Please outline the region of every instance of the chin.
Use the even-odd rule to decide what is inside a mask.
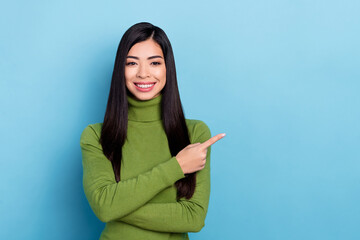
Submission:
[[[135,97],[138,99],[143,101],[152,99],[154,97],[149,96],[151,97],[142,96],[138,96],[140,97]]]
[[[138,99],[143,101],[152,99],[154,98],[156,94],[132,94],[134,97]]]

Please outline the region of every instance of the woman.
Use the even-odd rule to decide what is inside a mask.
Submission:
[[[225,135],[219,134],[211,138],[211,134],[207,125],[201,120],[185,119],[178,90],[174,58],[171,45],[163,30],[149,23],[141,22],[130,27],[123,36],[118,47],[106,111],[103,123],[90,124],[83,130],[80,142],[82,153],[84,192],[95,215],[107,224],[99,239],[139,239],[143,240],[180,239],[189,239],[187,232],[199,232],[204,225],[210,194],[210,146]]]

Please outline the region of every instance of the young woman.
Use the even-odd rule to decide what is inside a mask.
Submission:
[[[99,239],[138,240],[189,239],[188,232],[198,232],[203,228],[207,212],[210,194],[210,159],[211,145],[222,138],[225,134],[219,134],[213,137],[207,125],[201,120],[185,119],[180,99],[177,82],[174,57],[171,45],[163,30],[147,22],[141,22],[130,27],[123,36],[118,47],[106,111],[103,123],[90,124],[82,132],[80,143],[82,154],[84,192],[95,215],[107,224]]]

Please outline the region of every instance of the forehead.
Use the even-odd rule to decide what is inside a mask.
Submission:
[[[160,45],[153,40],[152,39],[148,39],[148,40],[137,43],[132,46],[127,55],[136,56],[140,58],[143,57],[147,57],[153,55],[158,55],[163,56],[163,53],[161,48]]]

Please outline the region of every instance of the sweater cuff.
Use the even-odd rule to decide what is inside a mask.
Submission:
[[[170,180],[173,183],[180,179],[184,178],[185,176],[182,169],[177,160],[175,156],[173,157],[165,163],[167,166],[167,176]]]

